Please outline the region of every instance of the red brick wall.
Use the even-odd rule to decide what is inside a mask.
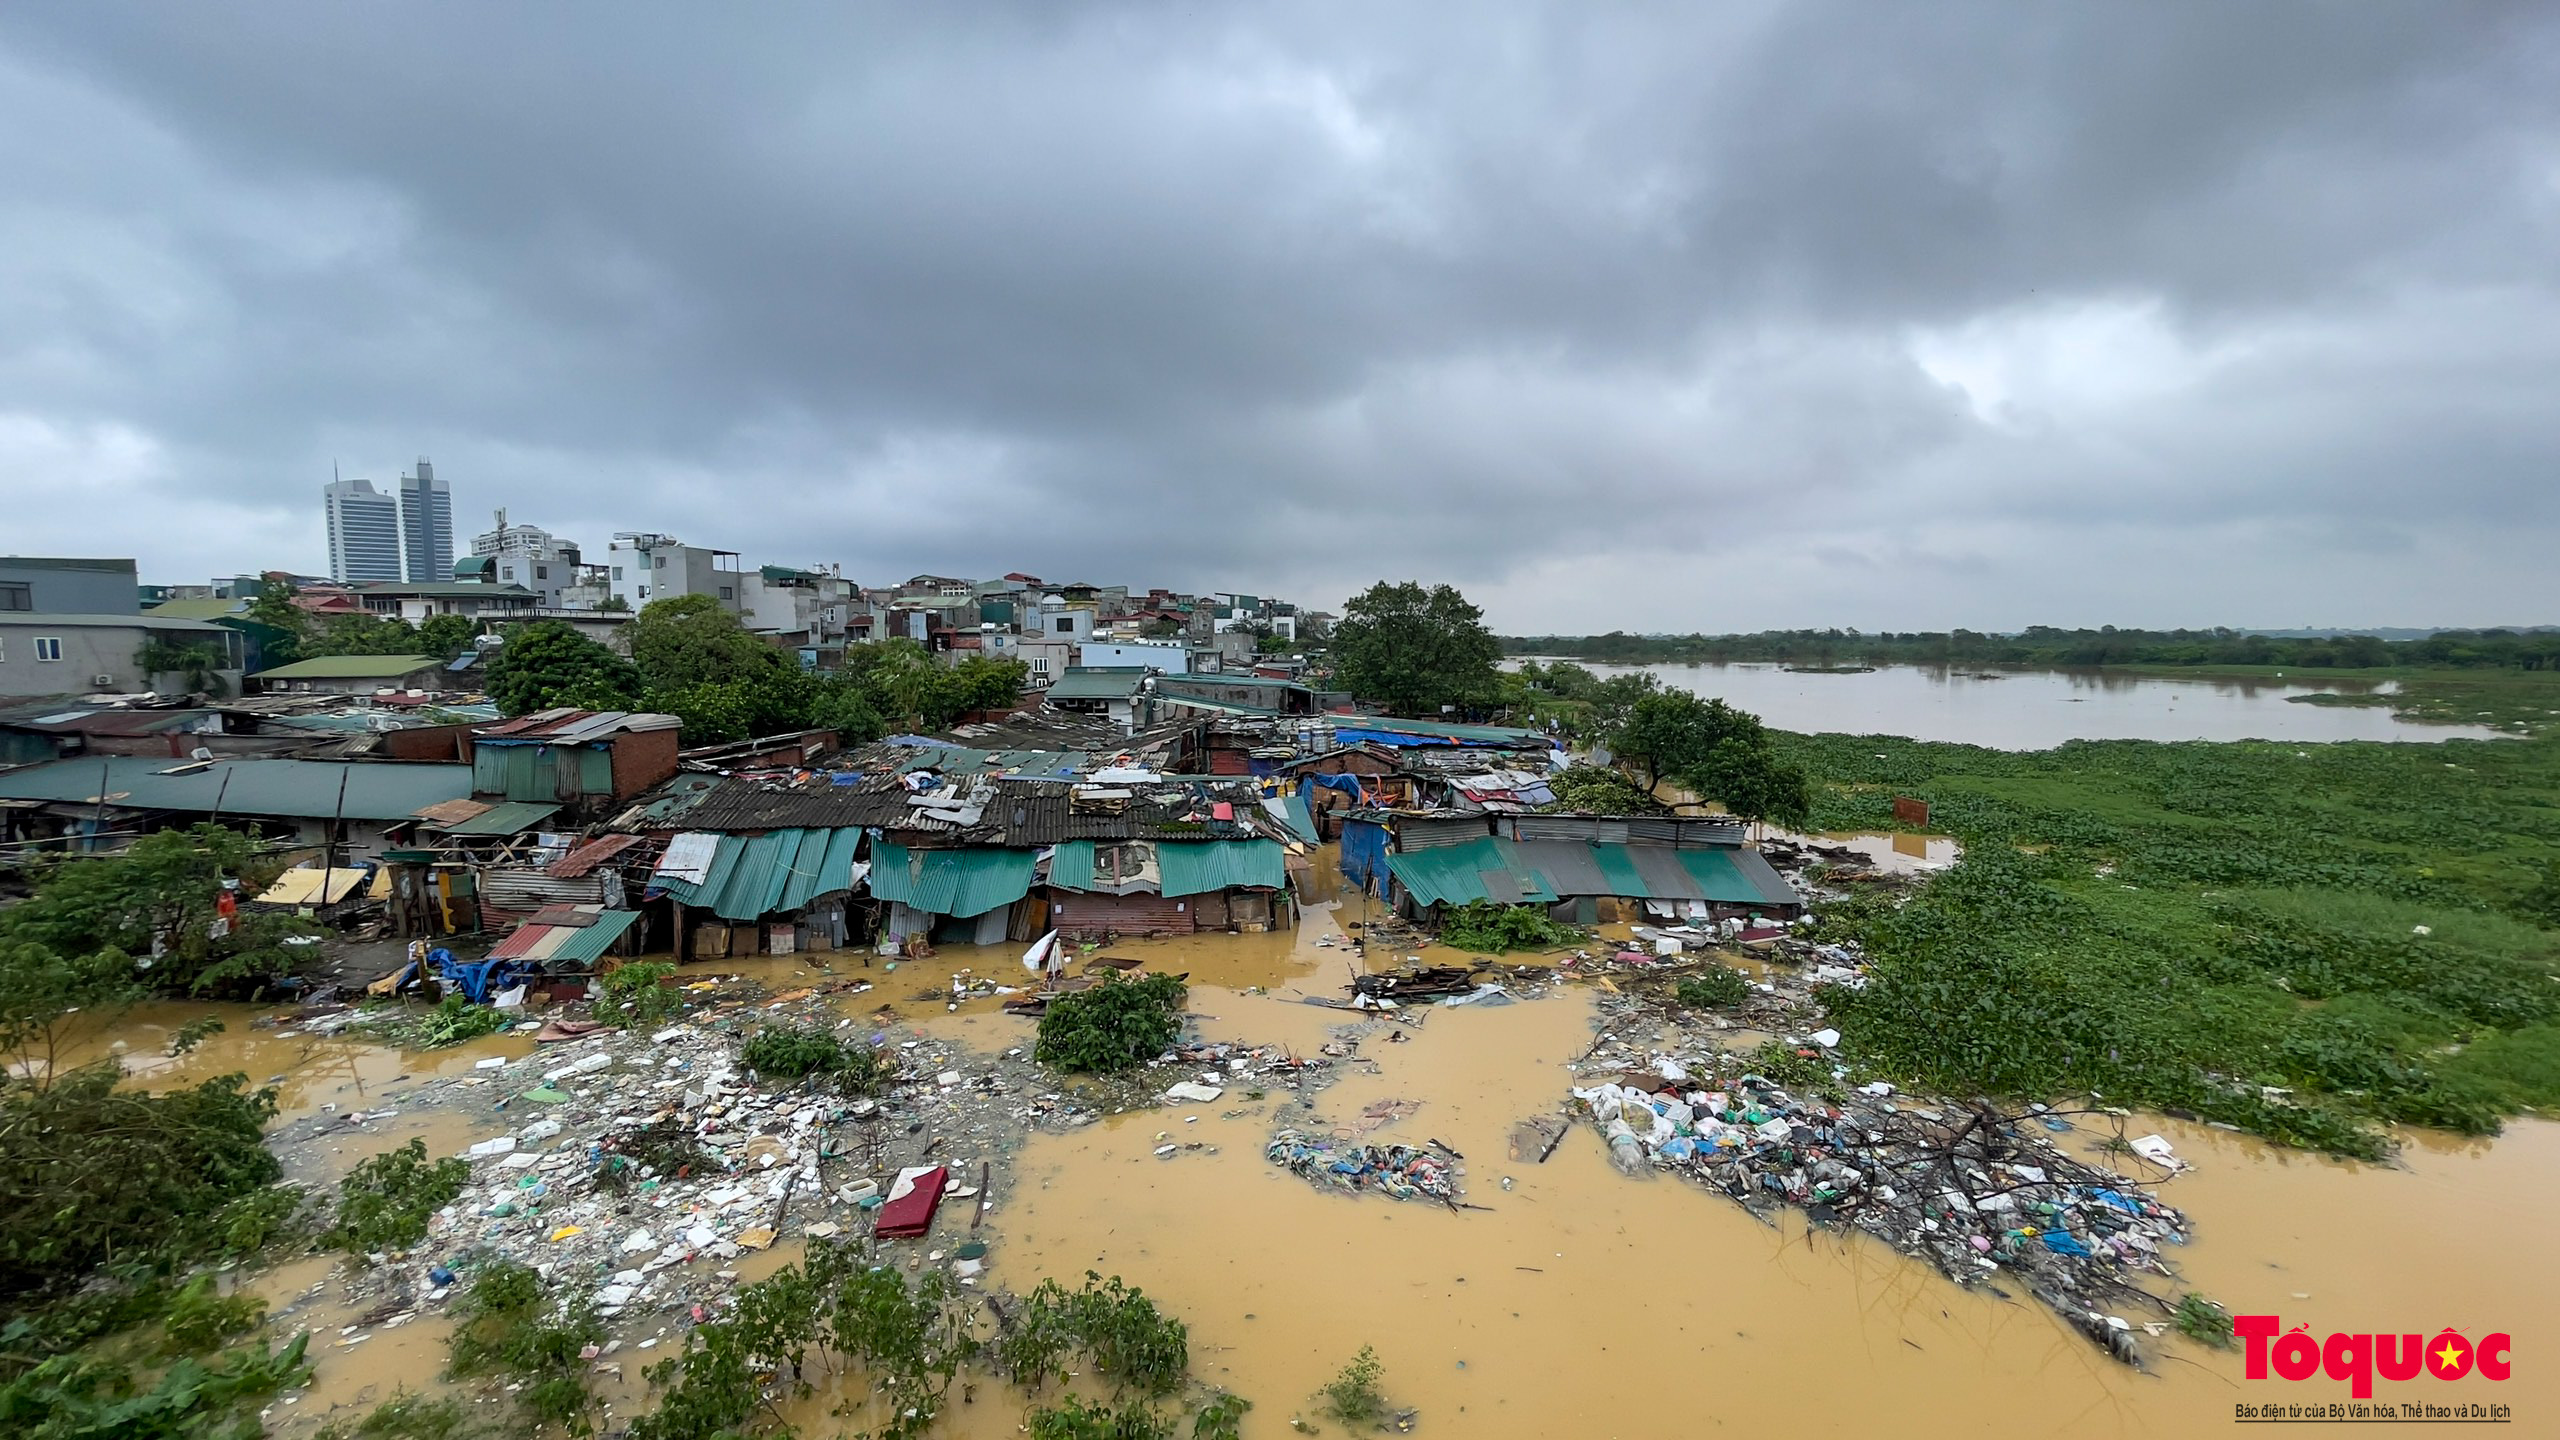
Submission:
[[[610,744],[614,800],[625,800],[676,775],[681,732],[673,728],[617,733]]]

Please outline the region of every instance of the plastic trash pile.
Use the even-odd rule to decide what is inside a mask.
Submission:
[[[1376,1191],[1400,1200],[1417,1198],[1445,1202],[1455,1199],[1458,1170],[1452,1161],[1430,1150],[1398,1144],[1340,1147],[1292,1128],[1278,1131],[1266,1147],[1266,1160],[1318,1185],[1358,1192]]]
[[[1572,1091],[1578,1113],[1601,1131],[1617,1168],[1631,1176],[1666,1169],[1723,1192],[1766,1220],[1782,1206],[1802,1210],[1815,1224],[1862,1230],[1966,1284],[2020,1283],[2127,1364],[2141,1363],[2135,1332],[2161,1333],[2167,1306],[2136,1286],[2146,1276],[2171,1276],[2162,1249],[2186,1243],[2187,1219],[2126,1178],[2062,1153],[2052,1137],[2074,1127],[2056,1116],[2007,1117],[1986,1109],[1919,1105],[1881,1081],[1857,1088],[1841,1105],[1797,1096],[1762,1076],[1746,1074],[1728,1081],[1692,1079],[1690,1065],[1662,1059],[1650,1075],[1638,1072]],[[2147,1159],[2175,1168],[2178,1162],[2161,1136],[2146,1136],[2132,1144]],[[2159,1319],[2139,1325],[2119,1312],[2156,1308]]]

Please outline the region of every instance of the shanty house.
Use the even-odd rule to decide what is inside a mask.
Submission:
[[[674,776],[678,766],[680,720],[672,715],[554,708],[478,728],[473,733],[473,794],[484,799],[554,803],[581,814],[597,812],[625,802]]]
[[[58,761],[0,772],[0,838],[16,841],[58,841],[64,849],[117,850],[135,836],[165,827],[214,820],[295,846],[334,847],[340,859],[368,857],[404,841],[419,825],[419,810],[469,795],[471,767],[443,764],[262,759],[187,761],[120,756]]]
[[[445,688],[445,662],[431,656],[338,655],[315,657],[264,670],[249,677],[265,691],[363,696],[382,691],[437,691]]]
[[[1422,814],[1370,811],[1353,814],[1346,824],[1341,860],[1345,875],[1415,918],[1434,917],[1440,908],[1475,902],[1545,905],[1556,918],[1583,925],[1614,919],[1704,920],[1747,915],[1793,916],[1802,910],[1802,899],[1744,839],[1743,826],[1727,817],[1639,817],[1441,812]]]

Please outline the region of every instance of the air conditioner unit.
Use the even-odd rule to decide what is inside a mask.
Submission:
[[[100,674],[92,677],[93,686],[103,688],[113,686],[115,682],[115,676],[108,674]]]

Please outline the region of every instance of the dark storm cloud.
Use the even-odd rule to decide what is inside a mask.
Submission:
[[[930,568],[1265,589],[1325,604],[1382,573],[1460,580],[1509,628],[2149,621],[2542,619],[2560,428],[2560,22],[2527,6],[1494,7],[1253,11],[1159,5],[867,9],[394,6],[18,6],[0,21],[0,493],[18,516],[7,549],[138,552],[157,578],[318,560],[317,487],[334,459],[376,477],[430,452],[469,520],[494,505],[586,540],[641,527],[880,580]]]

